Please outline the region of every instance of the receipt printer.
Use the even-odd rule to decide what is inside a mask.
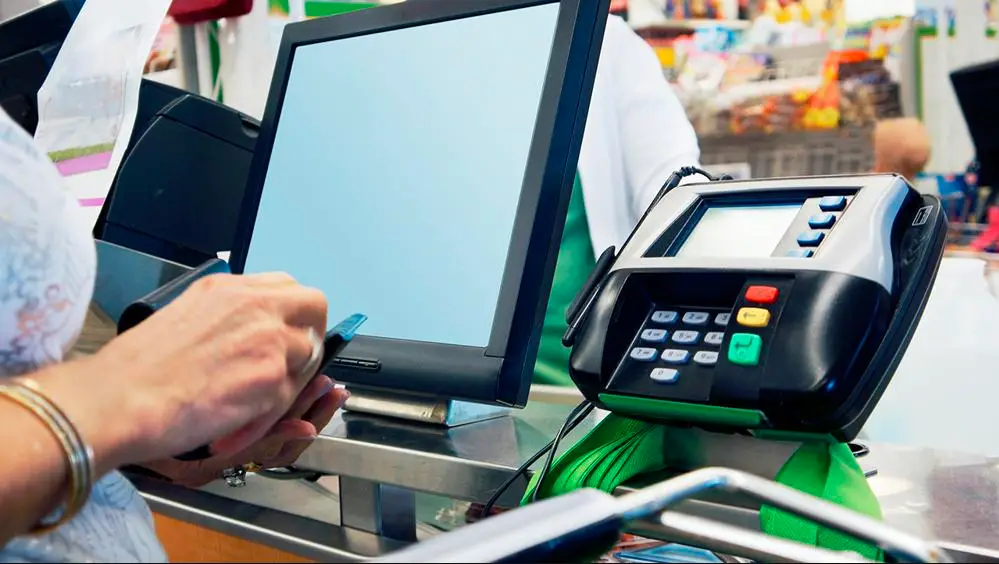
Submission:
[[[823,435],[847,442],[856,436],[888,384],[919,321],[941,261],[947,226],[937,197],[919,194],[902,178],[893,174],[693,183],[676,187],[657,200],[601,277],[576,299],[581,305],[569,325],[578,327],[570,360],[570,376],[586,397],[603,408],[632,417],[694,425],[713,430],[745,431],[772,438]]]
[[[96,238],[118,245],[192,267],[216,257],[218,252],[231,250],[259,127],[258,121],[231,108],[194,94],[144,79],[140,88],[138,115],[130,142],[95,228]]]

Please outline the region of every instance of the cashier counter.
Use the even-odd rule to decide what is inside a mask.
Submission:
[[[413,420],[412,410],[437,413],[432,407],[413,405],[408,419],[348,411],[339,414],[295,465],[325,475],[315,481],[284,481],[250,475],[244,488],[230,488],[220,481],[195,491],[132,475],[154,512],[315,560],[361,560],[375,557],[466,523],[468,516],[555,434],[579,396],[575,389],[535,388],[526,408],[455,427]],[[920,326],[893,382],[859,438],[870,450],[860,461],[883,508],[885,523],[922,538],[939,541],[960,560],[999,561],[999,441],[994,432],[999,423],[993,400],[999,389],[990,367],[999,366],[999,303],[992,293],[984,262],[976,258],[945,258]],[[116,319],[131,300],[171,280],[206,257],[228,248],[223,228],[192,240],[189,229],[174,229],[161,217],[155,220],[135,209],[170,210],[191,193],[137,190],[141,182],[158,182],[170,167],[169,186],[187,191],[195,180],[183,182],[167,157],[154,149],[179,131],[198,137],[210,120],[229,134],[206,136],[199,141],[200,152],[220,151],[236,156],[216,198],[188,211],[187,221],[206,222],[210,218],[233,222],[241,178],[252,151],[256,122],[223,106],[161,85],[145,84],[138,126],[98,227],[99,270],[95,303],[105,321]],[[796,445],[705,432],[699,465],[735,468],[772,479]],[[758,505],[707,495],[680,505],[675,511],[758,530]],[[688,531],[672,530],[657,521],[634,525],[633,529],[650,537],[693,543]],[[523,477],[500,499],[501,505],[515,506],[527,484]],[[598,421],[599,412],[579,426],[562,444],[571,444]],[[397,410],[406,400],[390,402]]]

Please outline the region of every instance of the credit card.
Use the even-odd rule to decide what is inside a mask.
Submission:
[[[365,315],[358,312],[347,317],[338,323],[326,333],[324,340],[324,348],[322,360],[320,364],[320,374],[333,359],[340,355],[355,335],[360,326],[369,318]]]

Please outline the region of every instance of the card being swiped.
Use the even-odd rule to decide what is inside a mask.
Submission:
[[[361,325],[367,320],[367,316],[359,313],[355,313],[342,320],[325,334],[323,346],[323,356],[316,376],[322,373],[329,363],[341,353],[354,336]],[[175,459],[183,461],[195,461],[207,459],[212,456],[210,445],[204,445],[191,451],[175,456]]]
[[[324,350],[322,360],[319,371],[322,372],[332,360],[341,354],[344,349],[354,336],[361,325],[367,320],[367,315],[356,313],[342,320],[326,333],[324,340]]]

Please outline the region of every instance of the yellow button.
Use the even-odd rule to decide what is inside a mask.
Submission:
[[[742,326],[758,328],[766,327],[770,319],[770,313],[767,309],[744,307],[739,310],[737,314],[737,323]]]

